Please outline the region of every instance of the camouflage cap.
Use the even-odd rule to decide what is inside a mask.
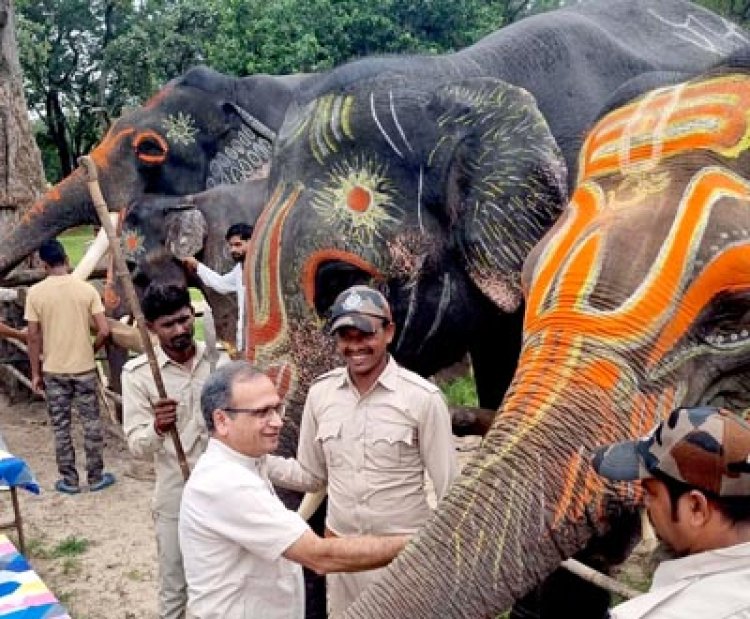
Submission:
[[[377,330],[377,326],[370,318],[383,319],[390,322],[392,317],[389,305],[385,298],[379,291],[364,285],[355,285],[339,294],[330,309],[330,314],[328,332],[332,334],[341,327],[350,326],[366,333],[373,333]]]
[[[595,469],[601,476],[618,481],[629,481],[648,478],[660,474],[717,496],[750,496],[750,425],[729,411],[713,407],[677,408],[647,436],[637,440],[609,445],[596,451],[592,462]]]

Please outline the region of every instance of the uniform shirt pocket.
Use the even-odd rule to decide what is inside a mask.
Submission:
[[[367,451],[366,457],[369,465],[374,469],[396,468],[403,467],[411,458],[411,452],[415,450],[414,441],[414,429],[411,425],[382,422],[369,426],[366,443]]]
[[[342,434],[342,421],[338,420],[329,420],[321,423],[318,428],[315,439],[320,442],[325,456],[326,464],[328,468],[333,468],[342,467],[344,460]]]

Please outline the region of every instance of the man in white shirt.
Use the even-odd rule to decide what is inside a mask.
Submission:
[[[197,275],[204,285],[222,294],[236,293],[237,297],[238,316],[236,334],[236,347],[237,351],[245,350],[244,334],[245,318],[245,292],[243,276],[243,267],[247,249],[253,229],[250,225],[243,223],[237,223],[230,226],[227,231],[225,237],[230,254],[236,265],[226,274],[220,275],[193,257],[187,257],[183,259],[183,263],[186,268]]]
[[[615,444],[597,450],[592,465],[601,476],[617,481],[641,480],[645,494],[647,511],[657,534],[680,558],[664,562],[657,568],[649,592],[612,608],[610,616],[614,619],[746,619],[750,617],[750,426],[731,412],[713,406],[676,409],[647,436],[638,440]]]
[[[314,534],[298,514],[287,509],[275,495],[266,473],[266,456],[277,447],[284,411],[284,407],[271,380],[245,361],[235,361],[216,370],[206,381],[201,397],[201,409],[211,437],[206,451],[200,458],[185,487],[180,510],[179,535],[188,587],[188,612],[197,619],[281,619],[301,619],[304,615],[304,589],[301,564],[320,573],[363,570],[386,565],[403,547],[409,537],[400,535],[325,539]]]

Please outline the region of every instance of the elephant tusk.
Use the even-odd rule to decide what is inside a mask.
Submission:
[[[297,511],[300,516],[305,520],[309,520],[322,503],[327,494],[327,489],[323,489],[313,493],[306,493]]]
[[[81,259],[76,267],[73,271],[73,275],[83,280],[87,280],[102,257],[106,254],[109,249],[109,245],[104,227],[99,229],[96,237],[87,250],[85,254]],[[118,217],[118,213],[110,213],[110,217],[114,225]]]
[[[643,593],[624,584],[607,575],[600,572],[574,559],[570,558],[560,563],[562,567],[586,581],[606,590],[617,594],[627,599],[631,599],[640,595]]]

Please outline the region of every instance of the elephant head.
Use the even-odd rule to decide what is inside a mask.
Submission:
[[[188,279],[177,258],[187,256],[196,256],[210,268],[218,272],[228,271],[233,264],[226,250],[225,233],[230,225],[241,222],[254,225],[266,199],[266,179],[259,179],[232,185],[223,184],[200,193],[183,196],[169,196],[147,195],[130,204],[126,211],[121,230],[123,250],[137,290],[142,293],[150,283],[162,284],[181,276],[184,282],[201,289],[213,311],[219,338],[228,341],[235,341],[237,310],[235,295],[221,295],[207,288],[194,275]],[[118,284],[112,292],[111,306],[120,305],[125,298]]]
[[[322,328],[327,310],[337,294],[353,283],[372,282],[384,291],[392,307],[397,328],[391,351],[402,363],[427,375],[463,356],[471,342],[486,337],[489,329],[505,324],[509,334],[500,333],[508,366],[515,367],[520,329],[512,320],[521,316],[520,270],[525,256],[558,215],[566,193],[565,166],[556,145],[528,92],[491,77],[430,83],[388,74],[319,93],[292,106],[279,133],[269,185],[270,198],[256,225],[247,259],[249,358],[271,369],[296,412],[287,430],[298,420],[301,401],[311,380],[337,362]]]
[[[97,165],[102,192],[111,211],[120,211],[146,194],[181,195],[193,194],[219,184],[232,184],[266,175],[276,130],[283,120],[286,106],[294,89],[305,80],[304,76],[275,77],[258,75],[241,79],[231,78],[206,68],[196,68],[169,83],[142,107],[118,119],[90,155]],[[41,242],[72,226],[97,221],[82,171],[76,171],[46,193],[26,212],[18,225],[4,232],[0,247],[0,273],[4,273],[37,248]]]
[[[651,92],[605,116],[590,132],[580,155],[578,188],[561,218],[527,258],[523,277],[527,300],[522,351],[516,376],[481,448],[430,521],[377,585],[365,593],[349,615],[353,617],[433,617],[480,617],[495,616],[599,532],[639,502],[639,493],[626,484],[605,483],[591,468],[588,454],[597,446],[641,435],[676,407],[709,404],[744,411],[750,404],[750,169],[748,106],[750,102],[750,74],[741,70],[725,70]],[[560,615],[576,614],[569,609],[558,609]]]

